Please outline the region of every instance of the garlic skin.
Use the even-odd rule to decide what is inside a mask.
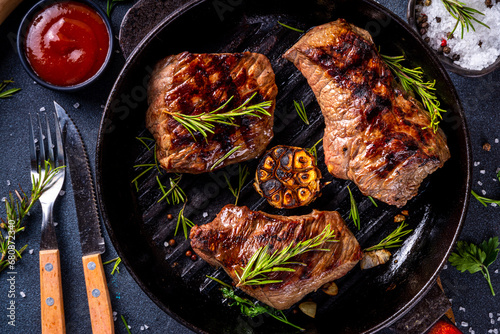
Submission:
[[[385,263],[388,262],[391,256],[391,252],[385,249],[382,249],[378,250],[368,252],[365,252],[360,264],[362,270],[369,269]]]

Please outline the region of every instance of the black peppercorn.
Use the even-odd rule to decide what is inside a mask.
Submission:
[[[454,54],[452,58],[454,61],[459,61],[460,59],[460,55],[458,54]]]
[[[443,52],[443,47],[439,47],[437,50],[438,55],[439,54],[442,54]]]
[[[427,33],[427,29],[423,28],[421,30],[420,28],[420,33],[421,35],[425,35]]]
[[[441,18],[440,17],[436,17],[436,22],[439,23],[441,22]]]
[[[443,53],[448,54],[451,52],[451,48],[447,46],[446,46],[444,47],[443,48]]]
[[[427,37],[423,40],[427,43],[431,42],[430,41],[430,37]]]
[[[485,0],[485,5],[489,8],[490,8],[494,5],[492,5],[492,1],[490,0]]]
[[[428,28],[429,24],[427,22],[423,22],[425,23],[422,23],[421,27],[424,28]]]

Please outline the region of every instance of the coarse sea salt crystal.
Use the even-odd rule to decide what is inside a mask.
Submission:
[[[492,208],[493,207],[497,207],[498,205],[495,203],[491,203]]]
[[[455,30],[453,38],[447,40],[447,33],[452,31],[456,23],[456,19],[449,14],[441,1],[432,1],[430,6],[418,6],[428,17],[428,21],[429,25],[425,36],[430,38],[429,45],[436,50],[440,47],[443,39],[447,41],[447,45],[452,50],[447,56],[451,58],[456,54],[460,54],[460,59],[454,63],[465,68],[476,70],[480,70],[492,64],[500,56],[500,33],[500,7],[494,0],[492,8],[488,8],[485,4],[484,0],[462,0],[467,5],[485,14],[473,14],[474,17],[480,20],[491,28],[491,29],[474,22],[475,31],[464,31],[462,40],[460,26]],[[436,17],[440,17],[440,22],[436,22]]]
[[[480,181],[477,182],[479,186],[482,186],[484,184]]]
[[[481,190],[481,191],[484,197],[485,194],[486,195],[487,192],[485,190]]]
[[[493,272],[496,274],[500,273],[499,272],[499,270],[497,269]],[[500,317],[500,314],[496,314],[499,315]]]
[[[495,138],[494,142],[497,143],[499,143],[500,142],[498,138]]]
[[[10,180],[7,180],[6,182],[7,186],[10,186],[11,184]]]
[[[80,104],[78,102],[74,104],[73,107],[75,108],[79,108]]]
[[[144,326],[141,326],[140,329],[142,331],[144,331],[145,327],[144,329]]]
[[[480,165],[480,163],[481,162],[477,161],[475,162],[474,163],[475,168],[476,167]]]
[[[208,213],[207,212],[203,212],[202,216],[205,218],[208,217]]]
[[[460,308],[459,306],[459,311],[461,311],[465,312],[465,308],[461,306]]]
[[[490,312],[489,315],[490,318],[493,318],[493,313]]]
[[[33,254],[34,250],[35,249],[30,249],[29,252],[29,254]]]
[[[481,175],[482,174],[485,174],[487,172],[484,170],[480,170]]]
[[[23,299],[24,298],[26,297],[26,294],[22,291],[21,290],[20,295]]]
[[[493,324],[495,324],[495,320],[494,319],[490,319],[490,323]]]
[[[494,328],[496,329],[493,329],[493,333],[496,334],[498,334],[499,330],[498,332],[498,329]]]
[[[145,329],[147,330],[149,327],[148,325],[144,324]]]
[[[462,327],[468,327],[468,323],[464,321],[462,321],[461,324]]]
[[[165,247],[168,247],[169,245],[167,241],[165,241],[164,244]]]
[[[443,266],[443,270],[446,270],[448,267],[446,264]]]
[[[41,107],[40,110],[40,112],[44,112],[46,110],[45,107]]]

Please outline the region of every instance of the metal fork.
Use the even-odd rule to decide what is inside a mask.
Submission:
[[[36,121],[38,128],[38,140],[36,140],[32,114],[30,114],[30,145],[31,177],[34,186],[40,183],[45,184],[39,199],[42,209],[42,225],[40,249],[39,255],[40,263],[41,315],[42,333],[65,333],[65,322],[63,304],[60,259],[53,219],[53,206],[62,188],[65,177],[65,169],[60,167],[50,179],[49,172],[55,168],[64,166],[65,160],[60,126],[55,113],[53,115],[55,122],[55,146],[52,140],[49,118],[45,113],[46,130],[44,135],[41,119],[41,115],[36,113]]]

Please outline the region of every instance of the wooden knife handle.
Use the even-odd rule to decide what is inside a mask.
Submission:
[[[0,0],[0,25],[19,4],[22,0]]]
[[[59,250],[43,250],[39,252],[40,268],[41,310],[41,314],[42,334],[54,334],[65,333],[65,321],[63,305],[63,299],[61,274]]]
[[[114,326],[111,303],[103,266],[100,254],[93,254],[85,256],[82,258],[84,270],[88,301],[92,327],[92,332],[95,334],[114,334]]]

